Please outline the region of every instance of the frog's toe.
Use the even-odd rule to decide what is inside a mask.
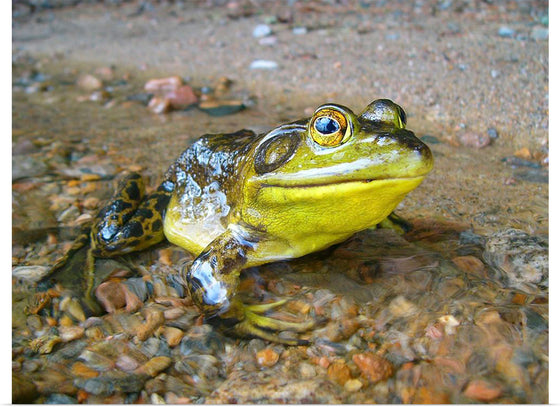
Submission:
[[[316,321],[310,320],[299,322],[286,321],[263,315],[262,314],[283,305],[288,300],[282,300],[271,303],[252,305],[246,305],[237,300],[233,302],[231,308],[227,313],[220,316],[222,320],[232,319],[236,321],[232,329],[235,334],[242,337],[255,337],[267,340],[273,342],[282,343],[290,345],[304,345],[310,343],[306,340],[280,337],[279,333],[284,331],[301,332],[305,332],[310,330],[316,325]]]

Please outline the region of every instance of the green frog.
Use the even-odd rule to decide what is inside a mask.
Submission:
[[[192,144],[169,168],[156,191],[146,196],[141,176],[133,172],[122,180],[113,198],[98,214],[90,231],[76,242],[71,252],[88,244],[88,267],[93,270],[93,257],[110,257],[145,249],[166,239],[198,257],[182,270],[182,277],[193,301],[206,316],[235,320],[234,331],[240,335],[280,341],[275,333],[287,329],[301,331],[311,328],[312,322],[293,323],[266,317],[264,312],[282,303],[244,305],[236,295],[240,274],[243,269],[271,262],[303,256],[341,242],[357,232],[397,217],[392,212],[405,195],[417,187],[433,167],[431,150],[406,128],[406,114],[401,107],[386,98],[371,102],[359,116],[340,104],[326,104],[318,107],[312,117],[286,124],[259,135],[246,129],[235,133],[205,135]],[[65,257],[47,279],[61,282],[72,278],[56,272],[69,256]],[[95,301],[90,282],[83,294],[86,302],[95,308]]]

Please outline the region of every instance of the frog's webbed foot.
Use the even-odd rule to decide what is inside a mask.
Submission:
[[[380,222],[376,227],[386,229],[391,229],[395,231],[399,234],[405,234],[411,231],[413,227],[411,223],[393,212],[389,216]]]
[[[310,320],[299,322],[294,322],[286,321],[262,315],[268,311],[272,310],[286,303],[285,299],[271,303],[264,304],[250,305],[243,304],[240,300],[234,299],[229,310],[218,317],[225,322],[233,321],[234,325],[231,329],[237,336],[246,337],[255,337],[278,343],[290,345],[306,345],[310,343],[306,340],[302,339],[283,338],[278,335],[282,331],[305,332],[311,330],[315,325],[315,320]]]
[[[37,291],[29,302],[25,312],[36,314],[45,310],[48,314],[57,309],[61,311],[68,310],[70,314],[82,319],[81,315],[87,316],[98,315],[103,311],[93,296],[94,278],[94,259],[91,253],[91,247],[89,233],[89,229],[84,229],[71,248],[51,269],[48,274],[37,283]]]

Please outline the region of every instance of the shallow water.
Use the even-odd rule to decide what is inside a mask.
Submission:
[[[22,56],[14,66],[13,103],[13,255],[12,362],[15,401],[116,403],[131,402],[181,402],[468,403],[475,401],[503,403],[545,403],[548,399],[548,258],[546,169],[509,165],[500,160],[512,153],[503,144],[480,150],[460,148],[446,142],[431,145],[437,163],[433,174],[399,206],[398,213],[413,223],[413,231],[403,235],[390,230],[368,230],[331,249],[288,262],[275,263],[245,271],[241,289],[254,302],[287,297],[291,300],[274,315],[291,320],[317,319],[319,326],[301,336],[312,341],[310,346],[290,347],[253,339],[236,339],[202,320],[194,306],[184,299],[178,276],[181,264],[193,258],[179,249],[164,245],[115,263],[97,262],[109,271],[134,269],[136,276],[126,281],[145,301],[138,311],[121,310],[81,322],[79,318],[24,314],[25,299],[35,290],[34,282],[63,253],[112,192],[114,181],[124,170],[142,171],[151,189],[177,154],[200,134],[251,128],[259,132],[283,121],[297,119],[309,103],[304,97],[294,98],[289,109],[273,108],[275,101],[260,100],[257,105],[234,115],[212,118],[196,108],[157,116],[129,96],[140,94],[146,77],[134,70],[117,70],[107,83],[111,94],[101,102],[88,100],[92,93],[74,86],[81,66],[62,61],[41,62]],[[434,123],[412,116],[409,127],[419,135],[434,134],[443,141],[446,136]],[[518,180],[505,188],[502,181],[510,176]]]

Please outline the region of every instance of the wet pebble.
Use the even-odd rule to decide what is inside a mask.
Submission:
[[[331,363],[327,369],[327,376],[333,381],[340,385],[344,385],[347,381],[351,379],[351,370],[343,360],[337,360]]]
[[[480,278],[486,278],[485,271],[485,266],[483,262],[479,259],[473,256],[459,256],[452,259],[453,263],[463,271],[475,277]]]
[[[256,353],[256,359],[258,364],[263,367],[270,367],[275,365],[279,361],[280,354],[273,349],[269,348],[266,348]]]
[[[170,112],[172,109],[171,102],[167,99],[162,97],[156,96],[152,98],[148,104],[148,108],[154,113],[158,114],[162,114]]]
[[[210,325],[201,325],[199,326],[195,326],[190,329],[182,340],[180,347],[180,351],[182,355],[189,355],[193,353],[202,353],[200,354],[208,353],[223,352],[225,343],[223,336],[222,336],[214,331]]]
[[[34,265],[32,266],[24,266],[14,267],[12,270],[12,276],[19,279],[33,283],[38,281],[48,273],[51,267],[44,266]]]
[[[549,35],[549,31],[547,27],[534,26],[531,31],[530,37],[534,40],[547,40]]]
[[[268,60],[255,60],[250,64],[249,68],[252,69],[256,69],[273,70],[278,68],[278,63],[274,61]]]
[[[256,26],[255,27],[252,33],[253,37],[258,38],[265,37],[271,34],[272,30],[268,25],[264,24],[260,24]]]
[[[12,402],[20,404],[28,404],[33,402],[39,395],[38,390],[35,384],[31,381],[23,377],[18,374],[12,374]]]
[[[482,148],[487,146],[491,144],[491,139],[489,135],[484,133],[483,134],[469,131],[465,131],[458,134],[458,140],[463,146],[475,148]]]
[[[112,369],[114,366],[114,361],[110,358],[99,353],[86,349],[79,355],[78,359],[83,361],[86,365],[98,371],[106,371]]]
[[[491,127],[487,129],[487,133],[490,138],[494,140],[498,138],[499,136],[497,130],[493,127]]]
[[[14,181],[25,178],[35,177],[39,177],[47,174],[49,170],[43,159],[39,157],[29,156],[21,156],[16,160],[12,160],[12,181]]]
[[[54,393],[49,395],[45,401],[45,404],[78,404],[78,403],[77,399],[68,395],[64,394],[56,393]]]
[[[259,44],[265,46],[275,46],[278,42],[278,40],[276,36],[268,36],[259,39]]]
[[[169,77],[156,79],[152,79],[146,82],[144,89],[149,92],[161,92],[173,90],[178,88],[183,85],[183,81],[181,77],[177,76],[173,76]]]
[[[299,374],[302,379],[310,379],[316,376],[317,374],[316,368],[311,364],[305,362],[301,362],[299,366]]]
[[[84,336],[84,332],[85,332],[84,328],[80,326],[72,326],[66,327],[61,325],[58,329],[60,337],[63,342],[69,342],[80,338]]]
[[[242,101],[236,100],[209,100],[199,103],[198,108],[208,114],[212,116],[218,117],[232,114],[240,111],[245,109],[245,105]]]
[[[166,326],[163,332],[163,336],[165,337],[167,342],[170,347],[174,347],[178,345],[181,341],[184,335],[184,332],[180,329],[173,327]]]
[[[101,80],[94,76],[90,74],[86,74],[81,76],[77,79],[77,80],[76,84],[81,88],[88,91],[92,91],[100,89],[104,86]]]
[[[84,378],[91,378],[99,376],[99,372],[96,370],[87,366],[87,365],[82,362],[77,362],[72,365],[71,372],[74,376]]]
[[[498,31],[498,35],[502,37],[512,38],[515,34],[517,32],[513,29],[509,27],[505,26],[501,26]]]
[[[60,303],[60,310],[66,313],[78,321],[83,322],[86,320],[85,314],[83,309],[78,300],[74,298],[70,297],[64,297]]]
[[[139,364],[137,360],[129,355],[125,354],[119,356],[116,362],[116,366],[121,370],[126,371],[132,371],[138,368]]]
[[[137,338],[143,341],[153,334],[154,331],[162,325],[165,321],[162,311],[154,308],[145,308],[143,311],[144,317],[145,315],[146,322],[140,326],[137,330]]]
[[[363,387],[363,382],[358,379],[351,379],[347,381],[346,381],[344,385],[345,390],[349,392],[355,392],[359,390]]]
[[[502,394],[502,390],[501,386],[494,384],[484,380],[473,380],[468,383],[463,393],[466,397],[477,400],[483,402],[489,402],[497,398]]]
[[[150,376],[155,377],[159,373],[169,367],[172,361],[170,357],[164,356],[158,356],[151,359],[143,365],[142,365],[133,372],[140,375],[147,374]]]
[[[198,98],[191,87],[187,85],[184,85],[174,89],[166,92],[163,97],[168,100],[171,108],[174,109],[184,109],[189,107],[198,102]]]
[[[380,381],[385,380],[393,374],[393,366],[388,360],[378,355],[369,352],[367,353],[355,354],[352,358],[353,361],[358,367],[363,376],[368,379],[372,383],[376,383]]]
[[[307,28],[303,26],[298,26],[300,27],[293,27],[292,29],[292,33],[295,35],[302,35],[307,34]]]

